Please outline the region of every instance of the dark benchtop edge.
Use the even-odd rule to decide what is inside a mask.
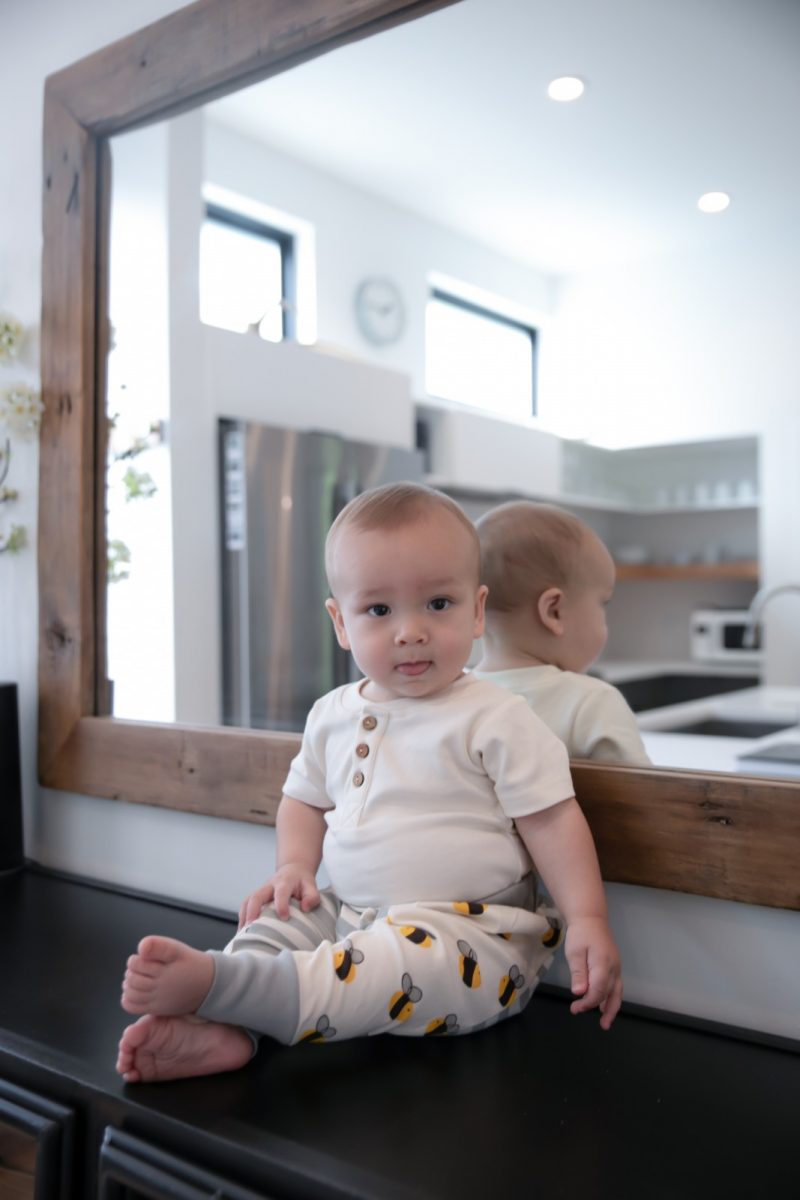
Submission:
[[[624,1000],[622,1010],[625,1015],[649,1021],[686,1028],[696,1032],[761,1046],[794,1054],[800,1054],[800,1039],[745,1027],[735,1026],[711,1019],[658,1008],[631,1001]],[[198,914],[230,925],[236,921],[238,914],[215,907],[182,900],[50,868],[26,859],[25,868],[29,873],[75,885],[123,896],[186,912]],[[540,994],[563,1000],[572,999],[568,988],[544,982],[537,989]]]
[[[257,1144],[253,1144],[246,1127],[234,1126],[218,1132],[203,1127],[201,1134],[206,1160],[216,1164],[208,1169],[227,1169],[256,1180],[267,1165],[272,1189],[278,1187],[285,1200],[406,1200],[419,1200],[414,1192],[367,1169],[270,1132],[259,1129]],[[99,1112],[105,1112],[109,1125],[171,1149],[174,1154],[192,1155],[199,1132],[189,1118],[169,1112],[168,1084],[119,1084],[119,1094],[109,1089],[108,1082],[90,1071],[76,1077],[74,1059],[48,1051],[45,1061],[39,1058],[40,1045],[29,1039],[0,1032],[0,1074],[15,1078],[19,1064],[25,1064],[23,1088],[40,1087],[51,1095],[54,1078],[59,1080],[58,1099],[73,1106],[97,1103]]]

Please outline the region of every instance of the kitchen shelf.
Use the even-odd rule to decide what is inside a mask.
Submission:
[[[596,495],[560,492],[551,494],[515,489],[506,489],[499,486],[463,483],[434,473],[426,473],[422,479],[429,486],[466,499],[498,503],[514,500],[531,500],[571,508],[629,514],[637,516],[681,516],[690,514],[757,511],[760,502],[757,497],[745,500],[732,499],[728,501],[674,505],[643,504],[620,498],[612,498]]]
[[[632,564],[616,563],[617,580],[680,579],[709,580],[741,580],[759,582],[759,563],[755,561],[739,561],[708,564],[704,563],[676,564]]]

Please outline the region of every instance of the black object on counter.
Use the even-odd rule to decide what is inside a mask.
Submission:
[[[0,872],[19,869],[24,863],[23,846],[22,803],[17,686],[13,683],[0,683]]]

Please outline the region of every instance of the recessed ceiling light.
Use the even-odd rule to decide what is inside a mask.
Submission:
[[[564,76],[552,80],[548,86],[548,94],[551,99],[561,102],[568,102],[578,99],[584,92],[585,86],[582,80],[573,76]]]
[[[730,205],[730,197],[727,193],[721,192],[709,192],[700,196],[697,204],[699,209],[705,213],[718,213],[724,211]]]

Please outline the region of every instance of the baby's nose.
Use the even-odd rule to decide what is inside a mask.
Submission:
[[[397,643],[402,645],[411,643],[420,644],[427,641],[427,633],[423,623],[415,621],[406,621],[397,631],[395,639]]]

